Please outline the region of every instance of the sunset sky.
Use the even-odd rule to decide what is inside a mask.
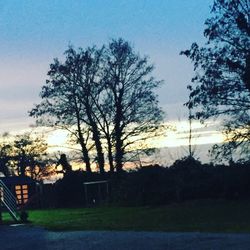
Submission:
[[[187,111],[182,104],[187,101],[188,93],[186,87],[190,82],[193,72],[193,67],[188,59],[179,55],[180,51],[188,49],[193,42],[204,43],[203,31],[205,18],[209,17],[212,0],[82,0],[0,0],[0,52],[1,56],[0,65],[0,133],[8,131],[9,132],[27,128],[30,124],[34,124],[34,120],[28,117],[28,112],[34,104],[40,102],[39,95],[41,87],[45,82],[49,65],[55,57],[63,58],[63,53],[69,44],[85,48],[94,44],[101,45],[108,42],[113,38],[121,37],[129,41],[141,55],[148,55],[155,66],[154,77],[165,82],[158,92],[160,104],[167,113],[166,120],[171,121],[181,121],[186,119]],[[210,131],[215,131],[213,123]]]

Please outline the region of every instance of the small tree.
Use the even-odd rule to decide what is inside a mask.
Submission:
[[[45,141],[39,136],[35,136],[30,133],[20,135],[14,136],[13,138],[9,136],[7,140],[0,145],[0,171],[4,173],[5,176],[17,175],[22,176],[28,175],[35,179],[41,178],[42,170],[46,167],[47,159],[47,145]]]
[[[37,179],[42,167],[45,167],[45,158],[43,158],[47,156],[46,149],[47,151],[47,145],[45,141],[40,137],[32,137],[32,135],[28,133],[25,134],[16,136],[13,143],[12,148],[13,146],[12,157],[12,164],[16,167],[17,173],[20,176],[24,176],[28,173],[32,178]]]

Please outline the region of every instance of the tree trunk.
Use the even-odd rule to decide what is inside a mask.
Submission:
[[[105,161],[104,160],[104,156],[102,148],[101,140],[100,139],[100,134],[97,125],[92,116],[91,112],[91,108],[87,103],[86,108],[86,112],[91,128],[93,135],[93,139],[95,144],[97,155],[97,160],[99,169],[101,174],[105,173],[104,165]]]
[[[90,159],[88,153],[88,151],[86,147],[85,143],[80,141],[81,147],[82,149],[83,159],[86,166],[86,172],[90,173],[92,172],[90,163]]]
[[[82,133],[80,118],[80,114],[77,108],[76,112],[77,122],[77,130],[79,142],[81,146],[83,157],[83,159],[86,165],[86,171],[87,173],[91,173],[92,172],[90,162],[90,160],[87,147]],[[76,101],[75,102],[76,104]]]
[[[87,147],[86,148],[86,144],[81,131],[80,124],[78,124],[78,131],[79,141],[81,146],[83,157],[83,159],[86,165],[86,172],[90,173],[92,172],[90,162],[90,160]]]
[[[101,141],[100,140],[99,131],[97,129],[96,125],[94,125],[93,132],[93,140],[94,140],[97,153],[97,160],[99,168],[101,174],[105,173],[104,164],[104,155],[102,149]]]
[[[113,173],[114,171],[113,155],[112,152],[112,145],[110,137],[107,137],[108,149],[108,159],[109,161],[110,173]]]
[[[121,136],[122,138],[122,132],[120,126],[120,121],[118,121],[115,126],[115,152],[116,170],[117,172],[121,172],[121,171],[123,167],[123,154],[124,156],[123,147],[123,142]]]
[[[116,143],[116,151],[115,156],[116,166],[116,170],[117,172],[121,172],[123,167],[123,155],[124,155],[122,147],[122,142],[119,136],[118,136],[116,140],[117,140]]]
[[[120,173],[123,167],[123,159],[124,153],[123,148],[122,133],[121,122],[123,119],[122,107],[121,100],[122,95],[120,93],[120,95],[117,99],[116,106],[115,125],[114,129],[115,135],[115,151],[116,171]]]

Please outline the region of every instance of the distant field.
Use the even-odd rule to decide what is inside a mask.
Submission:
[[[250,232],[250,201],[220,201],[202,200],[168,205],[156,207],[108,207],[86,208],[64,209],[40,210],[29,211],[29,219],[33,225],[41,226],[51,230],[59,231],[80,230],[117,230],[152,231],[191,232]],[[4,221],[9,220],[7,214],[4,214]]]

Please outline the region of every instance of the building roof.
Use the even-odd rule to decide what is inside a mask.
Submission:
[[[0,177],[0,181],[1,179],[6,185],[11,184],[33,184],[37,182],[33,179],[27,176],[12,176],[10,177]]]

